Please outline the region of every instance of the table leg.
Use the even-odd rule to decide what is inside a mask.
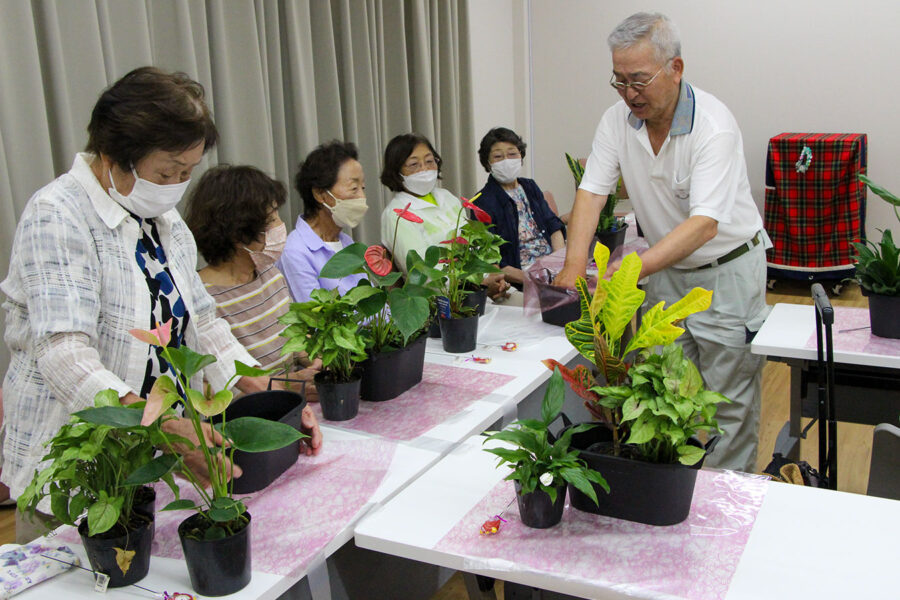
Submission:
[[[462,574],[469,600],[496,600],[496,596],[494,588],[494,579],[489,577],[481,576],[463,572]]]

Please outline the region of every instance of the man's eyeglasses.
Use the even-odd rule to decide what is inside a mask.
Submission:
[[[612,75],[609,84],[616,90],[620,92],[625,92],[628,88],[632,88],[639,93],[652,83],[659,74],[665,67],[665,63],[647,82],[630,82],[630,83],[618,81],[615,78],[615,74]]]

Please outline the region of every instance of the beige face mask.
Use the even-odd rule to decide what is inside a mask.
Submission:
[[[334,196],[330,191],[325,190],[335,201],[335,206],[333,207],[323,203],[325,207],[329,209],[332,215],[334,222],[340,227],[350,229],[355,228],[361,221],[368,209],[366,201],[366,196],[348,199],[340,199]]]
[[[245,247],[258,271],[262,270],[270,265],[275,263],[280,257],[285,246],[286,240],[286,225],[282,223],[265,231],[265,244],[263,249],[259,251],[254,251]]]

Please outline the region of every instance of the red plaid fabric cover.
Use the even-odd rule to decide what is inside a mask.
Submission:
[[[866,174],[866,150],[867,136],[863,134],[782,133],[770,139],[766,166],[765,227],[773,243],[768,255],[768,266],[786,270],[820,271],[853,268],[855,251],[849,243],[865,239],[865,186],[858,181],[858,174]],[[812,157],[806,172],[798,172],[797,165],[804,147],[810,147]]]

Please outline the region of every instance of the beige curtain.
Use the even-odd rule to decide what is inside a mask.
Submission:
[[[152,64],[165,69],[185,71],[205,86],[222,140],[201,168],[218,163],[253,164],[290,185],[299,162],[317,143],[340,138],[357,143],[366,175],[370,211],[353,236],[364,242],[377,242],[381,210],[390,197],[379,181],[383,148],[395,134],[416,130],[432,139],[444,158],[444,187],[464,196],[477,186],[471,158],[475,148],[469,80],[467,2],[461,0],[0,0],[0,277],[5,278],[17,219],[33,192],[70,168],[74,154],[84,147],[90,111],[101,90],[136,66]],[[302,210],[299,196],[294,192],[282,215],[290,229]],[[0,343],[0,375],[6,372],[9,351]]]

